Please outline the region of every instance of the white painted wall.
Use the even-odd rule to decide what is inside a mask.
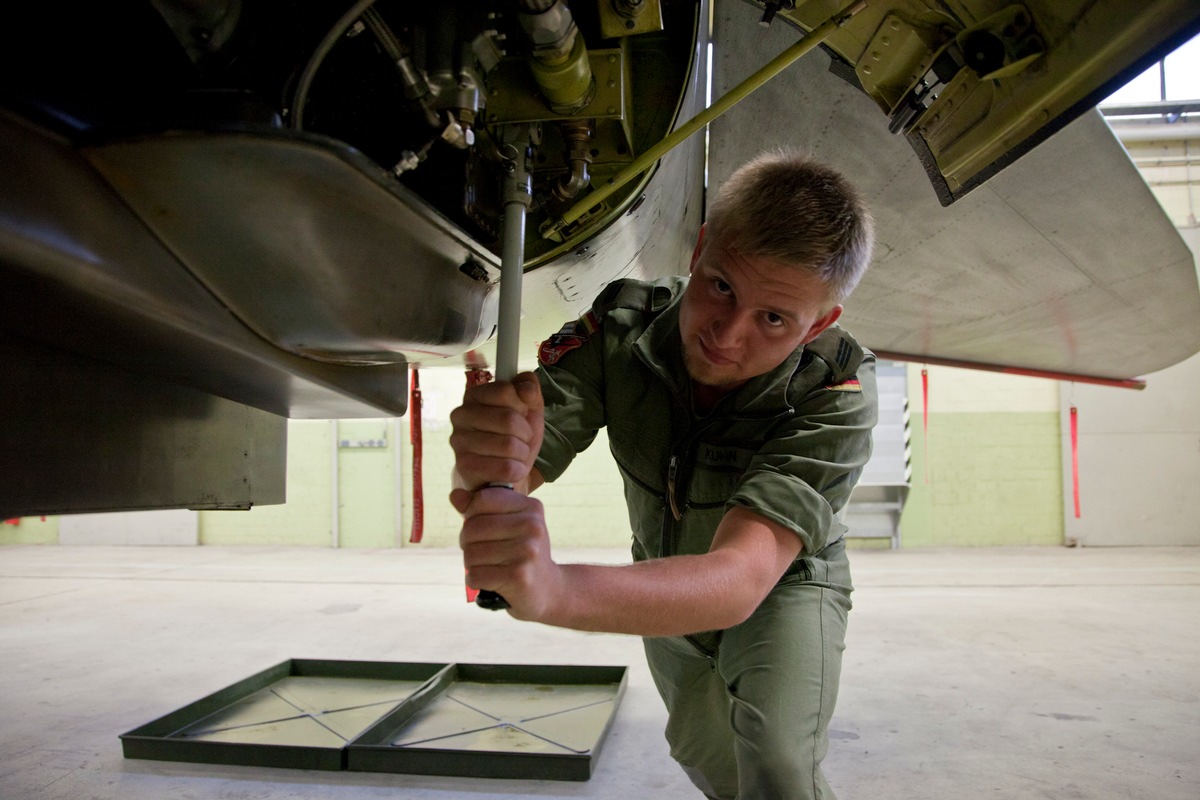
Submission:
[[[59,545],[198,545],[198,511],[183,510],[168,510],[65,515],[59,521]]]

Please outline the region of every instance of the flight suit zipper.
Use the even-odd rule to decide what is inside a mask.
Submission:
[[[661,557],[667,557],[674,554],[675,542],[686,505],[686,499],[682,506],[677,498],[679,471],[679,459],[676,454],[672,454],[668,468],[667,497],[670,514],[664,516],[659,550]]]
[[[680,440],[680,444],[671,455],[668,464],[667,487],[667,500],[670,516],[665,515],[660,548],[660,554],[664,557],[674,554],[683,516],[688,508],[687,494],[690,482],[692,466],[692,450],[697,439],[713,425],[711,420],[701,427],[690,431]]]
[[[676,482],[678,471],[678,456],[673,454],[670,459],[668,471],[667,490],[668,488],[668,502],[672,515],[676,521],[682,520],[682,513],[678,505],[676,498]]]

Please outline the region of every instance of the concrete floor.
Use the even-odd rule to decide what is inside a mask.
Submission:
[[[661,734],[665,716],[634,638],[561,631],[522,623],[465,604],[456,553],[442,550],[346,551],[288,548],[7,547],[0,550],[0,706],[0,799],[103,800],[342,798],[698,798],[669,758]],[[1200,548],[1089,549],[1007,548],[852,552],[857,590],[839,703],[825,772],[843,800],[929,800],[939,798],[1142,798],[1196,800],[1200,786]],[[629,665],[629,686],[591,780],[581,783],[318,772],[123,759],[118,735],[288,657],[403,661],[608,664]],[[561,560],[618,561],[622,552],[586,550],[558,552]]]

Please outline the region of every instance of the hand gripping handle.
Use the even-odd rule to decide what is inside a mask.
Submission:
[[[516,131],[515,141],[512,145],[505,143],[504,150],[511,146],[513,158],[504,164],[507,171],[504,181],[504,216],[502,236],[501,273],[497,338],[497,380],[512,381],[517,374],[526,214],[531,201],[531,182],[526,162],[530,141],[530,131],[525,129]],[[476,598],[476,605],[491,610],[509,609],[510,604],[495,591],[481,590]],[[493,483],[511,489],[511,485]]]

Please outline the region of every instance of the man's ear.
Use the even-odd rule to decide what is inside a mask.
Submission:
[[[691,274],[695,266],[702,251],[703,243],[705,236],[707,224],[705,223],[700,226],[697,240],[689,267],[689,274]]]
[[[802,344],[807,344],[816,338],[839,319],[843,310],[843,306],[839,304],[830,309],[827,313],[815,321],[803,340]]]

